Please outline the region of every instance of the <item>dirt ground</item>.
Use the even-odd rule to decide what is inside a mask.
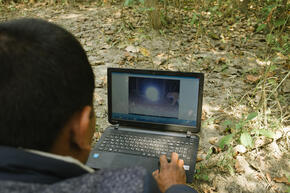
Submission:
[[[2,8],[0,14],[0,22],[13,18],[28,17],[42,18],[61,25],[77,37],[86,51],[96,76],[95,102],[97,121],[97,130],[95,137],[99,137],[107,124],[106,67],[117,67],[193,71],[205,73],[202,125],[200,136],[200,144],[197,167],[198,171],[196,179],[192,185],[200,192],[238,193],[255,192],[289,192],[289,173],[290,169],[289,154],[289,105],[290,79],[286,76],[289,70],[289,57],[279,53],[275,54],[271,59],[265,60],[267,46],[264,34],[254,33],[255,19],[241,17],[240,21],[233,23],[229,21],[219,21],[206,25],[208,21],[204,21],[205,29],[198,35],[198,29],[186,22],[187,13],[181,12],[181,20],[172,16],[171,24],[159,32],[150,29],[145,14],[137,8],[124,8],[122,14],[120,5],[102,6],[95,4],[55,5],[37,4],[33,5],[12,5]],[[226,133],[225,128],[222,123],[226,120],[240,120],[250,112],[259,111],[259,116],[251,123],[251,127],[261,127],[260,123],[263,118],[262,113],[259,108],[263,92],[261,84],[265,67],[272,62],[279,67],[270,75],[279,83],[277,89],[269,86],[267,91],[268,95],[274,90],[273,96],[283,97],[284,103],[273,100],[267,103],[268,126],[275,134],[274,140],[261,136],[255,136],[255,148],[243,150],[244,147],[238,146],[238,142],[231,144],[237,149],[241,148],[232,159],[228,159],[226,151],[221,150],[218,146],[218,142]],[[227,164],[234,166],[228,171]]]

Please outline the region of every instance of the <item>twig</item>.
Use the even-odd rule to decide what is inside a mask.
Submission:
[[[267,101],[265,87],[266,81],[266,77],[267,71],[266,69],[265,75],[262,86],[262,92],[263,106],[264,122],[265,127],[267,127],[267,117],[266,113],[267,109]]]
[[[289,76],[290,72],[290,70],[287,74],[277,86],[270,94],[267,99],[268,100],[273,94],[281,85],[287,78]]]
[[[288,21],[289,17],[289,14],[284,24],[281,29],[280,34],[283,32],[286,25]]]
[[[169,43],[167,53],[167,64],[169,64],[170,52],[172,42],[172,38],[167,36],[169,39]]]
[[[256,87],[252,89],[245,93],[241,98],[238,103],[239,105],[241,103],[245,96],[246,96],[251,92],[256,92],[257,91],[259,86],[260,86],[261,82],[261,81],[255,86]],[[252,91],[253,90],[255,91]]]
[[[282,122],[283,113],[283,110],[282,109],[279,101],[277,96],[278,94],[276,90],[277,95],[275,95],[275,98],[277,102],[278,107],[280,111],[280,118]]]

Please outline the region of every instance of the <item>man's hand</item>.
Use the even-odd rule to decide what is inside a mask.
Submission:
[[[178,184],[185,184],[186,182],[186,177],[185,172],[183,167],[184,163],[184,161],[178,159],[178,154],[176,153],[172,153],[171,157],[171,161],[169,164],[165,155],[160,156],[160,171],[156,169],[153,173],[153,176],[157,182],[160,190],[163,193],[169,188],[173,185]]]

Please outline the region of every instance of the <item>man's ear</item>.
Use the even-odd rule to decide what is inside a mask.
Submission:
[[[83,109],[76,114],[72,121],[73,121],[72,128],[71,133],[72,131],[72,139],[74,144],[77,145],[80,150],[83,150],[90,151],[91,147],[91,139],[92,135],[91,126],[91,114],[92,110],[93,110],[91,106],[85,106]]]

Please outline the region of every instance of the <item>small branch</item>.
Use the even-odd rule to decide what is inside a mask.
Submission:
[[[290,70],[287,74],[278,85],[270,94],[267,99],[267,100],[272,96],[275,91],[276,93],[276,91],[282,84],[287,78],[289,76],[290,72]]]
[[[276,93],[275,98],[277,102],[278,107],[280,111],[280,119],[282,122],[283,115],[283,111],[277,96],[278,94],[276,90],[277,95]]]

